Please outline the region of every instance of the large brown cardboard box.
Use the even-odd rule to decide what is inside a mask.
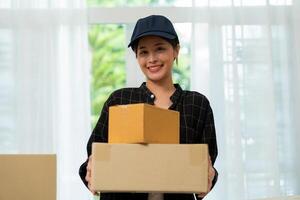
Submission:
[[[0,200],[18,200],[22,199],[27,200],[56,200],[56,155],[31,155],[15,154],[13,155],[0,155]]]
[[[93,143],[92,150],[92,188],[97,191],[104,192],[156,192],[179,193],[194,193],[207,192],[208,182],[208,148],[206,144],[119,144]]]
[[[109,143],[168,143],[179,144],[179,112],[160,108],[147,104],[140,103],[142,104],[134,104],[113,106],[109,108],[109,127],[108,131]]]

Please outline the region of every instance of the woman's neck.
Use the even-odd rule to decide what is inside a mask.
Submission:
[[[167,93],[171,92],[175,90],[174,83],[173,85],[172,81],[167,82],[163,83],[156,83],[148,80],[146,83],[147,88],[152,92],[155,94],[158,93]]]
[[[160,83],[154,82],[150,80],[147,80],[146,85],[149,90],[155,95],[155,100],[154,102],[156,106],[167,109],[172,105],[172,103],[170,99],[171,95],[173,94],[176,89],[172,81],[172,80],[166,82]]]

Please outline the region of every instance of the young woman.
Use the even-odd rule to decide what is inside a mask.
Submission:
[[[209,171],[208,190],[211,190],[217,180],[217,173],[213,166],[217,156],[217,147],[214,123],[213,114],[209,102],[205,96],[197,92],[182,90],[179,84],[173,84],[172,75],[172,69],[174,62],[177,61],[180,48],[177,34],[170,20],[163,16],[157,15],[153,15],[138,20],[134,29],[129,45],[136,54],[136,58],[142,71],[146,77],[146,81],[138,88],[126,88],[120,89],[112,93],[103,107],[100,117],[94,130],[88,142],[87,148],[88,158],[86,162],[81,165],[79,173],[85,185],[91,190],[92,194],[97,194],[90,189],[91,171],[91,146],[93,142],[108,142],[108,109],[110,106],[136,103],[146,103],[167,109],[175,110],[180,112],[180,143],[188,144],[199,143],[207,143],[209,146],[210,162]],[[135,193],[101,193],[101,200],[147,200],[152,199],[163,200],[186,200],[201,199],[207,194],[157,194]]]

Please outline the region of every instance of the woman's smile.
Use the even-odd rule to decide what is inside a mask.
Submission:
[[[162,63],[161,65],[151,65],[146,68],[150,71],[148,72],[155,73],[161,71],[159,70],[163,67]]]

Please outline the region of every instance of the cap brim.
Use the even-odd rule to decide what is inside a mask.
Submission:
[[[173,35],[165,32],[161,32],[153,31],[151,32],[146,32],[142,34],[141,34],[138,36],[128,44],[128,47],[130,47],[138,40],[142,37],[146,36],[150,36],[150,35],[154,36],[158,36],[169,39],[174,39],[177,37]]]

